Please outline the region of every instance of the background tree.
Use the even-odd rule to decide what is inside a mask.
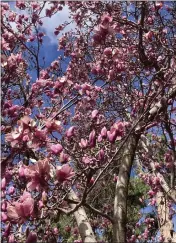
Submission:
[[[77,23],[74,31],[64,32],[59,40],[58,47],[61,52],[57,60],[46,66],[42,54],[45,35],[42,26],[42,19],[51,17],[63,9],[65,2],[31,2],[17,1],[15,12],[8,3],[1,3],[2,21],[2,127],[2,179],[1,183],[2,195],[2,220],[3,242],[53,242],[67,240],[78,242],[96,242],[100,239],[116,242],[129,242],[154,240],[159,231],[161,235],[159,241],[175,241],[172,220],[175,213],[174,208],[176,200],[175,175],[175,130],[176,123],[175,116],[176,79],[175,74],[176,69],[175,50],[176,41],[175,34],[176,10],[175,2],[101,2],[97,1],[83,2],[67,2],[72,22]],[[146,216],[139,210],[149,204],[153,206],[154,211]],[[56,28],[55,35],[63,31],[69,23],[64,23]],[[30,76],[35,72],[36,79]],[[135,224],[137,230],[132,230]]]

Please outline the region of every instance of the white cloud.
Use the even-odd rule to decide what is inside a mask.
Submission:
[[[76,25],[73,21],[73,23],[70,23],[71,21],[71,19],[69,17],[69,11],[68,6],[64,6],[62,10],[57,12],[56,14],[51,17],[52,18],[47,17],[42,20],[43,22],[42,28],[44,29],[45,33],[49,38],[51,42],[51,43],[55,43],[59,42],[57,40],[61,35],[61,34],[66,32],[75,29]],[[57,36],[54,35],[55,28],[64,23],[64,22],[68,22],[71,24],[67,25],[63,31]],[[48,6],[47,5],[43,11],[45,11]]]
[[[50,9],[51,7],[51,5],[48,1],[45,5],[44,9],[42,11],[40,16],[45,18],[42,18],[43,25],[41,27],[47,36],[49,37],[50,43],[54,44],[58,43],[58,39],[61,35],[61,34],[71,30],[74,30],[76,26],[76,23],[74,22],[70,23],[72,21],[73,20],[69,18],[69,10],[68,6],[64,6],[62,10],[60,11],[59,11],[50,18],[51,17],[43,17],[45,16],[45,12],[47,8]],[[57,36],[54,34],[55,28],[64,23],[67,22],[71,24],[67,25],[61,33]],[[19,14],[23,14],[27,16],[28,16],[28,12],[25,10],[20,10],[17,8],[16,8],[14,3],[12,4],[10,4],[11,9]],[[16,24],[17,23],[11,22],[10,23],[11,25],[14,30],[17,31]]]

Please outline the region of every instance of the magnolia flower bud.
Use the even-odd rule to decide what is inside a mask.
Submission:
[[[115,173],[114,176],[113,181],[116,182],[117,182],[118,178],[118,177]]]
[[[114,143],[116,139],[117,136],[116,131],[113,131],[112,133],[109,131],[107,131],[107,135],[109,142]]]
[[[101,131],[101,134],[102,138],[106,138],[107,136],[107,131],[106,127],[103,127]]]
[[[44,207],[44,206],[43,202],[41,200],[38,202],[39,208],[40,209]]]
[[[56,236],[59,232],[59,231],[57,227],[56,226],[53,230],[53,232]]]
[[[45,205],[47,201],[47,194],[44,190],[42,193],[42,201]]]
[[[98,159],[101,161],[103,161],[105,156],[104,150],[102,149],[101,149],[98,154]]]
[[[15,190],[16,189],[12,186],[10,186],[8,190],[8,194],[10,195],[14,194]]]
[[[91,115],[92,119],[98,118],[97,117],[97,116],[99,112],[98,110],[93,110]]]
[[[68,162],[69,156],[63,152],[61,152],[59,159],[60,163],[64,163]]]
[[[75,135],[74,134],[75,127],[73,126],[69,128],[66,133],[66,137],[69,138]]]
[[[104,53],[103,51],[104,55],[109,56],[107,55],[112,55],[112,48],[105,48]]]
[[[26,243],[36,243],[37,241],[37,234],[34,232],[30,232],[27,238]]]
[[[88,141],[84,139],[81,139],[81,143],[80,141],[79,145],[82,149],[87,148],[88,144]]]
[[[91,148],[94,147],[95,147],[96,143],[96,134],[94,129],[90,134],[89,137],[89,144]]]
[[[91,184],[93,184],[95,180],[93,177],[92,177],[89,182]]]
[[[102,142],[103,139],[101,135],[99,135],[97,140],[98,142]]]
[[[93,162],[94,161],[90,158],[86,156],[85,155],[82,159],[82,162],[86,164],[92,164]]]
[[[157,193],[152,190],[151,189],[148,193],[149,196],[152,197],[155,195],[157,195],[155,194]]]
[[[1,188],[3,191],[6,187],[6,178],[4,177],[1,181]]]
[[[1,205],[2,212],[3,211],[5,211],[7,207],[7,202],[5,201],[3,201]]]
[[[26,169],[22,166],[21,165],[18,171],[20,177],[24,177],[25,175],[24,170]]]
[[[8,219],[7,215],[5,214],[7,213],[1,212],[1,220],[2,222],[6,222]]]

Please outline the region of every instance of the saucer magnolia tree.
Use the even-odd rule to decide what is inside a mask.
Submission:
[[[176,148],[176,108],[175,104],[176,90],[176,2],[101,2],[97,1],[81,2],[71,1],[33,2],[17,1],[14,9],[7,2],[1,3],[2,23],[2,74],[1,95],[2,119],[1,123],[2,143],[2,177],[1,184],[2,196],[1,213],[3,242],[24,242],[28,243],[41,242],[93,242],[106,241],[116,243],[155,240],[163,242],[174,241],[175,236],[173,222],[176,199],[175,174]],[[43,18],[51,18],[62,11],[67,3],[70,16],[70,23],[62,23],[53,31],[58,41],[58,58],[49,65],[44,65],[43,59],[45,44],[45,29]],[[146,215],[140,210],[151,205],[154,211]],[[73,22],[76,26],[73,31],[66,32],[65,27]],[[47,56],[53,54],[46,51]]]

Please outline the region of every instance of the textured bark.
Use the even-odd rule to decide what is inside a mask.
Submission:
[[[86,243],[95,243],[97,242],[93,231],[89,221],[86,213],[83,207],[82,206],[78,208],[77,211],[74,212],[74,215],[78,226],[79,232],[81,236],[83,242]],[[69,193],[69,199],[76,200],[74,201],[79,201],[79,200],[77,196],[73,190]],[[72,209],[76,208],[75,207],[75,204],[69,204]]]
[[[131,169],[134,158],[137,145],[138,141],[138,137],[133,135],[128,140],[123,151],[123,155],[121,163],[120,170],[118,176],[118,180],[116,184],[115,194],[114,207],[114,215],[113,234],[113,243],[119,243],[126,242],[126,226],[127,206],[128,186],[129,182]]]
[[[172,243],[175,243],[176,241],[176,232],[173,232],[173,234]]]
[[[164,238],[164,242],[175,242],[175,239],[173,239],[173,225],[172,221],[169,217],[169,207],[167,205],[167,200],[163,193],[162,192],[158,192],[156,196],[158,211],[158,220],[160,231]]]

